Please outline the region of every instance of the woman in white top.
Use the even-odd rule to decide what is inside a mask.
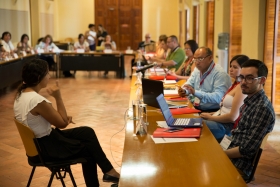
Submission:
[[[23,34],[21,37],[21,39],[19,43],[17,44],[17,48],[19,52],[25,51],[26,53],[30,53],[30,52],[32,48],[28,43],[29,39],[29,36],[27,34]]]
[[[79,41],[75,42],[74,47],[75,50],[80,49],[84,49],[87,53],[89,50],[89,45],[87,41],[85,41],[85,38],[83,34],[79,34],[78,36],[78,40]]]
[[[57,109],[54,109],[50,101],[39,94],[39,91],[47,86],[50,77],[48,70],[48,66],[46,62],[40,59],[34,59],[25,63],[22,72],[22,84],[19,88],[17,94],[14,104],[14,108],[15,118],[31,128],[33,131],[38,141],[45,159],[48,161],[59,159],[76,158],[85,158],[88,162],[82,164],[84,177],[86,186],[99,186],[97,175],[97,163],[104,174],[103,179],[104,182],[118,182],[119,178],[119,175],[108,160],[100,145],[93,129],[84,126],[70,129],[60,130],[67,127],[69,123],[73,123],[71,116],[68,116],[65,108],[59,88],[58,83],[46,89],[50,96],[55,98]],[[30,157],[27,159],[35,159],[34,157]],[[51,128],[52,124],[55,128]]]
[[[39,44],[38,46],[37,44],[37,48],[41,48],[42,49],[46,52],[52,52],[56,49],[58,49],[58,48],[53,42],[52,36],[50,35],[46,35],[43,39]]]
[[[105,49],[110,49],[114,51],[115,49],[116,51],[116,43],[113,41],[112,40],[110,35],[106,35],[105,39],[106,40],[101,42],[101,47],[103,47]],[[108,73],[108,71],[105,71],[104,73],[104,77],[106,77]]]
[[[3,33],[1,39],[1,44],[2,44],[5,51],[10,53],[13,54],[13,52],[16,52],[16,50],[11,41],[11,37],[12,37],[10,32],[7,31]]]
[[[226,135],[230,135],[231,133],[232,128],[233,130],[235,120],[238,118],[239,114],[239,109],[242,105],[246,95],[243,94],[239,83],[235,80],[234,82],[222,99],[221,103],[221,107],[220,110],[214,113],[201,113],[200,116],[201,117],[205,119],[205,122],[214,136],[218,141],[221,141],[225,134]],[[230,75],[233,79],[237,79],[235,78],[240,75],[241,68],[243,63],[250,59],[247,56],[243,55],[236,55],[231,59],[230,64]]]
[[[101,47],[103,47],[105,49],[110,49],[114,51],[115,49],[116,51],[116,44],[113,40],[112,42],[112,39],[110,35],[106,35],[105,39],[106,40],[101,42]]]

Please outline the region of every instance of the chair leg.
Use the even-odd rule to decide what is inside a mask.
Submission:
[[[36,166],[33,166],[29,179],[27,185],[27,187],[29,187],[31,183],[34,173],[35,172]]]
[[[57,172],[59,176],[59,178],[61,182],[63,187],[66,187],[62,176],[60,172],[60,168]]]
[[[66,168],[66,170],[69,174],[70,177],[73,184],[73,187],[77,187],[77,184],[76,186],[75,180],[72,173],[70,166]]]
[[[55,168],[52,168],[52,172],[48,185],[48,187],[50,187],[52,183],[54,176],[56,173],[56,172]]]

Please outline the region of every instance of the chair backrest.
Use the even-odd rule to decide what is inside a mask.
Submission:
[[[268,137],[271,133],[267,133],[265,137],[263,139],[259,149],[256,154],[254,160],[252,164],[253,168],[253,169],[250,176],[248,176],[248,180],[247,178],[246,182],[247,183],[251,182],[254,176],[256,169],[258,165],[258,163],[260,159],[262,152],[267,141]]]
[[[29,127],[15,119],[14,120],[16,125],[19,133],[20,135],[25,148],[27,156],[34,157],[32,156],[37,156],[38,154],[36,147],[33,140],[35,137],[34,133]]]

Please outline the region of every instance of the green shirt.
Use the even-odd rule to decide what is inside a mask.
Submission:
[[[166,59],[166,61],[172,60],[177,63],[175,64],[177,65],[171,66],[169,66],[168,69],[175,68],[176,70],[177,71],[181,65],[185,60],[185,54],[184,50],[179,47],[174,51],[169,53]]]

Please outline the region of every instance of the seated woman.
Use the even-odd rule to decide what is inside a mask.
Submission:
[[[160,35],[159,38],[158,43],[157,41],[155,56],[160,59],[164,59],[167,57],[163,57],[166,55],[164,55],[164,51],[165,51],[162,46],[161,43],[163,40],[167,40],[167,36],[165,35]]]
[[[159,39],[160,41],[159,40],[159,45],[160,49],[158,49],[158,50],[155,57],[149,57],[149,60],[154,61],[165,61],[170,51],[170,50],[167,45],[167,38],[169,38],[165,35],[161,35]]]
[[[13,53],[17,51],[11,41],[11,39],[12,37],[10,32],[6,31],[7,32],[3,32],[2,35],[1,40],[1,44],[2,44],[5,51],[6,52],[11,54],[12,56],[13,54]]]
[[[115,170],[103,151],[93,129],[84,126],[70,129],[60,130],[67,127],[69,123],[73,123],[71,116],[68,116],[61,95],[58,82],[54,85],[48,88],[47,91],[56,101],[57,110],[54,108],[49,100],[39,94],[39,92],[42,88],[46,88],[50,77],[47,62],[40,59],[34,59],[24,64],[22,71],[22,85],[19,87],[14,104],[14,111],[16,119],[32,129],[40,145],[45,160],[50,161],[59,159],[84,158],[88,161],[82,164],[84,178],[86,185],[92,187],[99,186],[99,182],[97,176],[97,165],[99,166],[104,174],[103,179],[104,182],[118,182],[119,178],[119,173]],[[52,124],[55,128],[51,128]]]
[[[51,36],[52,35],[46,35],[40,42],[36,47],[38,48],[36,49],[42,49],[46,52],[51,52],[55,49],[59,49],[58,48],[53,42],[53,40]],[[48,64],[50,69],[52,69],[52,68],[55,63],[52,55],[40,55],[40,58],[43,60],[47,61]]]
[[[97,38],[98,40],[98,46],[101,46],[101,44],[105,39],[105,38],[107,35],[108,34],[104,27],[100,24],[98,26]]]
[[[28,43],[29,39],[29,36],[27,34],[23,34],[21,37],[21,39],[19,43],[17,45],[18,52],[25,51],[26,53],[30,53],[30,52],[32,48]]]
[[[226,135],[230,135],[231,131],[234,126],[234,121],[238,118],[239,114],[239,109],[242,105],[246,95],[243,94],[240,85],[238,84],[240,83],[235,80],[234,82],[222,99],[221,103],[221,107],[220,110],[214,113],[201,113],[200,116],[201,117],[205,119],[205,122],[214,136],[218,141],[221,141],[225,134]],[[250,59],[247,56],[243,55],[236,55],[231,59],[230,64],[230,77],[236,79],[236,77],[240,75],[241,68],[242,64],[248,60]]]
[[[110,35],[106,35],[105,40],[106,41],[102,41],[101,46],[102,47],[105,49],[110,49],[114,51],[115,49],[116,51],[116,43],[113,41],[112,40]],[[104,73],[104,77],[106,77],[108,73],[108,71],[105,71]]]
[[[2,44],[0,44],[0,61],[4,61],[6,57],[6,55],[7,55],[5,50]]]
[[[198,48],[198,45],[195,40],[189,40],[184,43],[184,47],[187,58],[185,62],[180,67],[176,72],[171,72],[171,71],[168,73],[176,77],[177,77],[178,80],[187,80],[191,74],[191,73],[194,69],[195,68],[195,64],[193,60],[193,56],[195,52]]]
[[[83,34],[79,34],[78,37],[78,41],[74,43],[74,48],[75,50],[80,49],[84,49],[86,53],[87,52],[89,51],[89,45],[87,41],[85,41],[85,38]]]
[[[116,43],[113,41],[112,40],[110,35],[106,35],[105,40],[106,41],[102,41],[100,46],[104,48],[105,49],[110,49],[114,51],[115,49],[116,51]]]

